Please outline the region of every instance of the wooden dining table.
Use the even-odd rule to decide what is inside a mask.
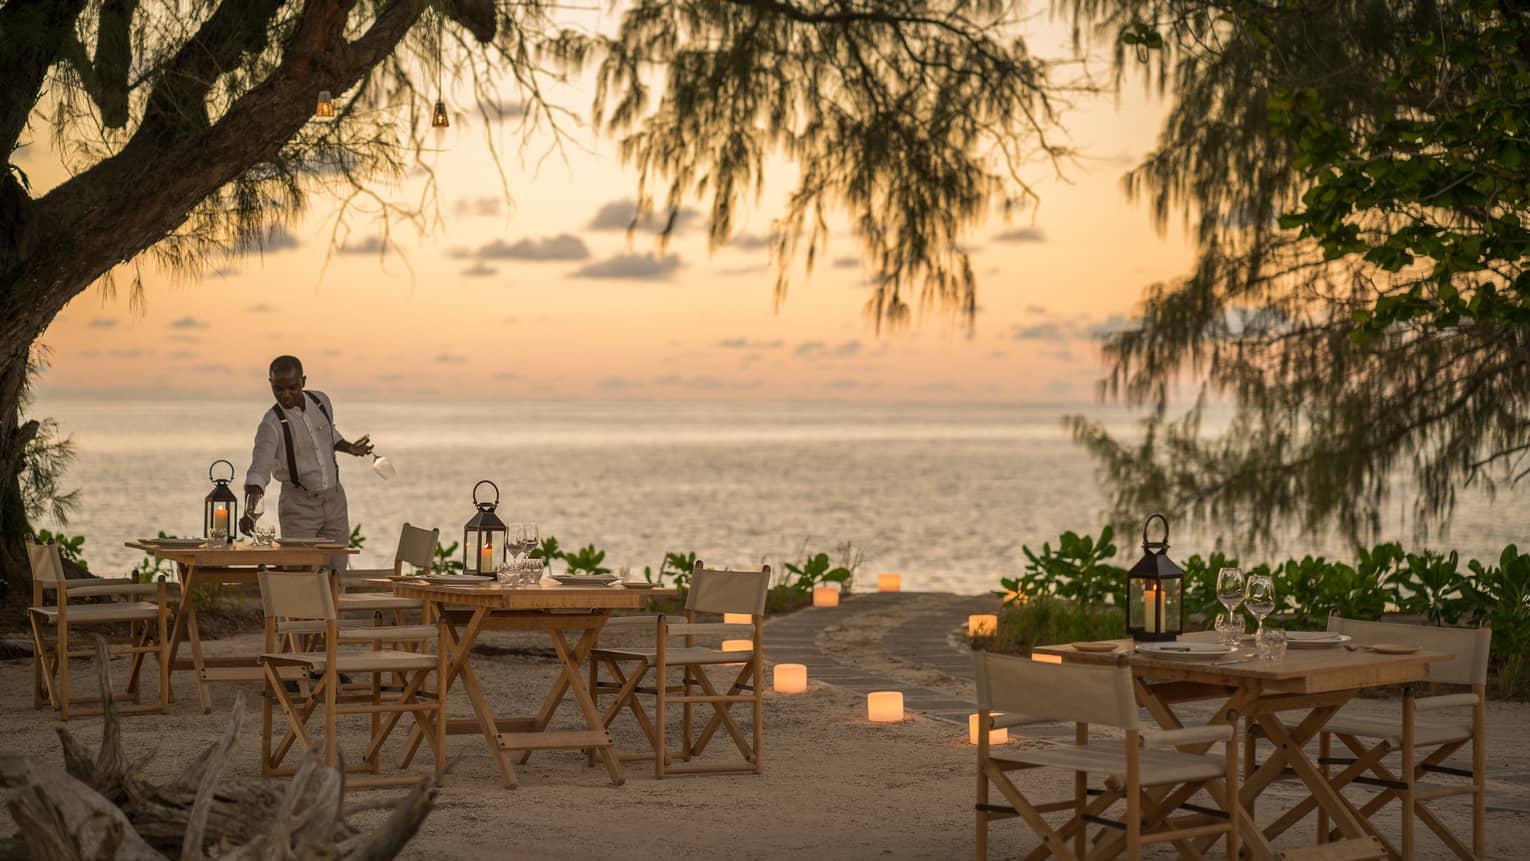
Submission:
[[[181,588],[171,636],[169,664],[172,670],[195,670],[200,708],[207,714],[211,708],[210,682],[259,680],[263,678],[257,655],[204,655],[195,599],[196,590],[256,583],[259,566],[311,569],[328,564],[334,555],[355,555],[357,550],[336,545],[274,545],[262,547],[236,542],[225,548],[167,546],[144,540],[126,541],[126,546],[174,563]],[[189,640],[191,655],[189,660],[177,657],[182,640]]]
[[[1220,661],[1182,660],[1135,653],[1130,660],[1138,701],[1161,727],[1174,730],[1184,725],[1175,708],[1194,702],[1220,702],[1207,723],[1236,723],[1241,718],[1274,747],[1261,763],[1252,750],[1245,750],[1245,771],[1238,795],[1245,814],[1240,819],[1240,840],[1252,859],[1275,859],[1270,843],[1315,809],[1322,809],[1345,840],[1324,845],[1337,858],[1348,848],[1381,849],[1373,824],[1332,786],[1320,766],[1303,750],[1333,714],[1364,689],[1425,681],[1429,663],[1453,659],[1451,652],[1420,651],[1398,655],[1333,646],[1322,648],[1291,648],[1278,660],[1248,659],[1247,652]],[[1305,786],[1309,798],[1263,825],[1254,818],[1257,799],[1276,780],[1294,778]],[[1134,648],[1130,639],[1115,641],[1117,652],[1082,651],[1073,644],[1036,647],[1032,659],[1103,665],[1113,663],[1119,651]],[[1166,816],[1188,800],[1190,793],[1175,790],[1156,794],[1154,808]],[[1216,642],[1214,631],[1182,635],[1182,641]],[[1183,745],[1182,751],[1204,753],[1211,744]],[[1104,843],[1125,839],[1120,834],[1106,833]]]
[[[427,619],[445,618],[450,652],[446,688],[460,682],[471,702],[474,718],[447,721],[447,735],[481,734],[506,787],[515,789],[518,780],[508,754],[515,751],[523,764],[534,750],[575,749],[587,751],[604,764],[614,785],[625,782],[620,758],[590,694],[581,681],[581,668],[613,610],[643,608],[650,599],[676,597],[676,590],[630,589],[623,586],[569,586],[548,582],[533,586],[511,586],[494,583],[448,584],[412,577],[388,578],[396,595],[423,601]],[[497,716],[486,698],[469,656],[482,631],[544,631],[552,645],[561,668],[534,715]],[[551,729],[552,718],[569,693],[577,704],[584,727],[575,729]],[[406,767],[422,740],[415,727],[399,763]],[[571,645],[565,634],[578,633],[578,639]]]

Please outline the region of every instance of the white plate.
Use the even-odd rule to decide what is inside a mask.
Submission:
[[[477,575],[455,574],[448,575],[438,574],[430,574],[416,579],[422,579],[427,582],[438,584],[474,584],[494,581],[495,577],[484,575]]]
[[[1220,643],[1188,642],[1150,642],[1137,644],[1136,652],[1161,659],[1185,661],[1209,661],[1231,655],[1235,650],[1232,646]]]
[[[1337,633],[1313,631],[1286,631],[1287,645],[1292,648],[1322,648],[1335,647],[1351,641],[1352,637]]]
[[[615,574],[595,575],[552,574],[553,579],[559,583],[564,585],[583,586],[606,585],[617,582],[622,578]]]

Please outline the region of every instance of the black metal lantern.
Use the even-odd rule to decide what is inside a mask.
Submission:
[[[235,467],[227,460],[216,460],[209,466],[209,478],[213,483],[213,488],[204,499],[204,537],[211,537],[213,529],[221,529],[226,536],[232,536],[237,528],[238,518],[238,499],[229,487],[235,476]],[[214,470],[219,463],[228,466],[229,472],[228,478],[219,478],[214,475]]]
[[[1173,641],[1182,632],[1183,612],[1183,570],[1167,556],[1169,527],[1166,518],[1160,514],[1152,514],[1145,523],[1143,533],[1143,548],[1145,555],[1129,570],[1127,587],[1128,628],[1135,641]],[[1149,541],[1148,531],[1154,518],[1163,522],[1164,534],[1162,541]]]
[[[505,549],[507,529],[506,524],[498,518],[495,512],[500,499],[498,488],[492,481],[482,480],[474,486],[473,497],[477,511],[465,526],[463,546],[463,566],[465,574],[495,576]],[[484,484],[494,489],[495,496],[493,502],[480,502],[476,494]]]

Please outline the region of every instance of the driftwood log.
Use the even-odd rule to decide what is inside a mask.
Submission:
[[[58,728],[64,759],[64,770],[19,757],[0,758],[0,784],[16,790],[7,805],[33,856],[40,861],[92,861],[114,859],[129,861],[280,859],[336,859],[366,861],[394,858],[414,835],[433,806],[438,784],[426,776],[403,797],[345,804],[343,772],[325,767],[317,754],[311,754],[288,783],[229,777],[225,773],[243,717],[243,694],[236,699],[227,731],[175,779],[163,785],[149,782],[142,774],[152,754],[130,761],[122,747],[119,720],[112,705],[109,662],[104,641],[98,639],[97,647],[104,715],[101,748],[92,756],[64,725]],[[351,815],[376,808],[390,811],[376,829],[364,831],[347,822]]]

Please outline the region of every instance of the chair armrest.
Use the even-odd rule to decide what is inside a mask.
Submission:
[[[606,622],[602,630],[621,630],[637,628],[653,629],[656,623],[657,615],[625,615],[623,616],[612,616]]]
[[[276,631],[277,635],[288,635],[325,634],[327,630],[326,622],[322,620],[286,620],[277,622]],[[341,619],[337,620],[337,630],[344,630],[374,627],[371,619]]]
[[[1234,737],[1234,727],[1230,724],[1212,724],[1207,725],[1167,730],[1143,730],[1140,735],[1143,746],[1164,747],[1175,747],[1183,745],[1229,741]]]
[[[438,629],[433,625],[415,625],[413,626],[374,626],[342,629],[337,633],[338,641],[347,642],[374,641],[384,642],[403,641],[423,641],[437,639]]]
[[[159,587],[154,583],[140,583],[129,578],[112,578],[108,579],[99,579],[64,581],[61,594],[71,597],[80,597],[106,595],[116,595],[155,594]]]
[[[702,623],[689,623],[681,622],[666,625],[667,633],[672,636],[705,634],[706,635],[733,635],[752,636],[755,629],[753,624],[716,622]]]
[[[1475,693],[1458,693],[1426,697],[1417,697],[1413,699],[1415,711],[1426,711],[1449,708],[1476,706],[1479,700]]]
[[[1004,714],[994,714],[992,718],[992,729],[1022,726],[1038,723],[1047,723],[1052,721],[1022,715]]]

